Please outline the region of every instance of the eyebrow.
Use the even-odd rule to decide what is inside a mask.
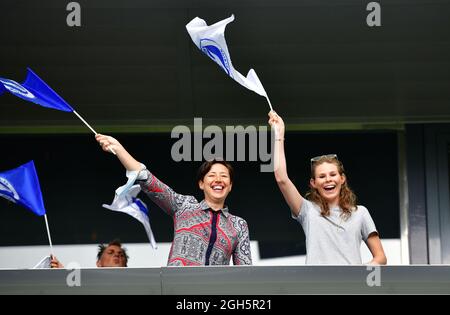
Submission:
[[[107,251],[111,253],[113,253],[117,251],[114,249],[108,249]],[[118,250],[119,255],[120,254],[124,254],[124,250],[123,249],[119,249],[121,250]]]
[[[326,171],[320,171],[322,172],[315,171],[320,174],[333,173],[333,172],[337,173],[340,171],[336,170],[330,170]]]

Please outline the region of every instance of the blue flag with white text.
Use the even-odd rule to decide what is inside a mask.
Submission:
[[[58,110],[68,112],[73,112],[74,110],[70,105],[51,88],[29,68],[27,68],[27,76],[24,82],[21,84],[13,80],[4,78],[0,78],[0,94],[7,91],[14,95],[27,101],[32,102],[41,106]]]
[[[46,212],[43,201],[39,182],[36,170],[33,161],[31,161],[14,169],[3,172],[0,172],[0,197],[3,197],[13,202],[25,207],[40,216],[44,216]]]

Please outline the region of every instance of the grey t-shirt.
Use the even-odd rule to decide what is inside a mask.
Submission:
[[[303,200],[299,216],[294,218],[302,225],[306,238],[306,264],[330,264],[337,265],[362,264],[360,250],[362,239],[366,242],[369,235],[374,232],[377,232],[375,225],[367,209],[363,206],[357,206],[357,210],[352,212],[351,216],[346,219],[342,218],[340,207],[332,208],[328,217],[321,216],[320,206],[308,200],[304,199]]]

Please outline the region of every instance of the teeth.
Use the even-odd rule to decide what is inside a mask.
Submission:
[[[216,190],[221,190],[224,188],[221,186],[213,186],[213,189]]]

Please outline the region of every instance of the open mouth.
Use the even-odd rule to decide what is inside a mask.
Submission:
[[[324,190],[329,192],[333,191],[336,187],[336,185],[334,184],[330,185],[328,185],[324,186]]]
[[[220,185],[213,185],[212,187],[213,191],[215,191],[220,192],[224,190],[224,186]]]

